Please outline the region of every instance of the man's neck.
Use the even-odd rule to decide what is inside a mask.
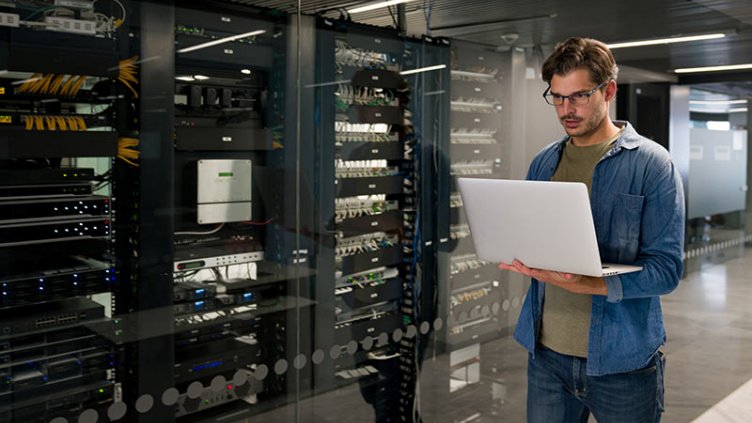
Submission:
[[[602,121],[597,130],[585,137],[571,137],[572,143],[578,147],[582,147],[594,145],[601,143],[615,136],[621,129],[613,123],[610,118],[607,117]]]

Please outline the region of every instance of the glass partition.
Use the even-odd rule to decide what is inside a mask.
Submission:
[[[361,3],[250,1],[155,2],[128,0],[21,0],[0,3],[0,379],[0,422],[318,422],[342,420],[388,422],[524,421],[527,354],[511,337],[528,283],[477,258],[456,182],[459,177],[518,178],[530,155],[519,136],[526,110],[527,81],[536,77],[536,52],[398,30],[405,16],[432,8],[395,8],[361,14],[351,10]]]

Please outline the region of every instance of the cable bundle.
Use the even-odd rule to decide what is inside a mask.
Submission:
[[[133,166],[138,167],[139,165],[132,160],[139,160],[140,152],[134,148],[139,145],[139,140],[135,138],[118,138],[118,158]]]
[[[139,83],[137,77],[138,67],[136,63],[138,60],[138,56],[134,56],[130,58],[120,61],[119,70],[118,80],[122,83],[133,93],[134,97],[138,98],[138,93],[136,89],[131,84],[137,85]]]
[[[26,130],[33,130],[42,131],[46,130],[51,131],[87,131],[87,126],[83,116],[70,116],[48,115],[23,115],[21,118]]]
[[[46,74],[37,73],[25,81],[16,91],[16,93],[22,93],[46,95],[76,96],[85,83],[86,76],[82,75],[71,75],[66,79],[66,75]]]

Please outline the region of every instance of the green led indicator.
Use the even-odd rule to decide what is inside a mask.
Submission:
[[[232,172],[219,172],[219,177],[233,177],[234,175],[234,173]]]
[[[101,388],[97,391],[101,394],[104,394],[105,392],[105,390]]]

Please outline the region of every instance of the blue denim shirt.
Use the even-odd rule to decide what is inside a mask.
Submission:
[[[659,296],[669,293],[676,288],[682,273],[682,258],[685,224],[685,204],[681,179],[667,151],[657,143],[639,135],[628,122],[613,122],[619,126],[626,126],[621,136],[596,166],[592,180],[591,206],[602,262],[642,265],[642,271],[605,278],[609,296],[593,295],[589,335],[587,375],[594,376],[627,372],[646,367],[651,357],[665,341],[665,333]],[[539,336],[546,284],[533,280],[521,310],[514,338],[533,354]],[[545,147],[531,162],[527,179],[549,181],[558,165],[565,144],[569,136]]]

